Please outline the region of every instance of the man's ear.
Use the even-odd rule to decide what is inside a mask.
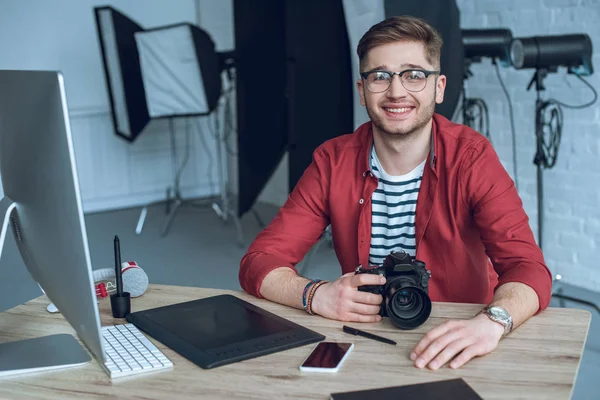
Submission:
[[[362,79],[358,79],[356,83],[358,92],[359,92],[360,98],[360,102],[362,106],[366,106],[366,104],[364,95],[364,85]]]
[[[436,83],[436,96],[435,101],[437,104],[441,104],[443,102],[445,89],[446,85],[446,77],[445,75],[441,75],[437,78]]]

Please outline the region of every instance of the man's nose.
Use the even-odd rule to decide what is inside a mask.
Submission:
[[[391,83],[386,94],[388,98],[399,98],[404,97],[407,95],[407,91],[402,84],[400,75],[394,75],[393,77],[392,75]]]

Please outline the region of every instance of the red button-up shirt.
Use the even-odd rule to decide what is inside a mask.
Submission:
[[[429,295],[433,301],[489,303],[496,287],[508,282],[522,282],[535,290],[539,298],[540,311],[548,306],[551,296],[551,276],[540,249],[536,244],[519,196],[512,180],[500,162],[490,142],[477,132],[463,125],[455,124],[435,113],[433,120],[431,151],[426,162],[417,202],[415,222],[416,258],[423,261],[431,272]],[[367,122],[353,133],[329,140],[315,150],[313,159],[277,216],[256,238],[241,261],[239,277],[242,288],[250,294],[261,297],[259,290],[264,277],[273,269],[284,266],[294,269],[319,238],[326,227],[331,224],[333,244],[343,273],[353,272],[358,265],[368,266],[371,235],[371,197],[378,182],[371,172],[369,158],[373,140],[371,123]]]

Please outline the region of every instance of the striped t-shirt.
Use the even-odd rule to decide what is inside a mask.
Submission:
[[[414,257],[416,253],[415,224],[416,204],[425,164],[425,160],[409,173],[398,176],[388,175],[381,166],[373,145],[371,153],[371,166],[374,174],[379,180],[378,185],[372,196],[372,216],[370,254],[369,259],[370,265],[379,266],[390,252],[403,250]]]

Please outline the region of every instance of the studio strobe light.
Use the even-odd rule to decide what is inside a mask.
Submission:
[[[518,69],[535,69],[536,71],[528,85],[527,90],[531,89],[534,84],[537,92],[535,124],[536,136],[536,153],[533,161],[537,168],[538,227],[538,243],[541,249],[543,245],[543,168],[552,168],[556,163],[562,131],[562,113],[561,106],[569,108],[584,108],[594,103],[597,97],[594,88],[581,77],[593,74],[592,57],[592,42],[587,34],[573,34],[561,36],[540,36],[521,38],[516,38],[511,45],[510,54],[513,65]],[[569,73],[575,75],[593,91],[594,99],[589,103],[577,106],[570,106],[555,100],[541,100],[540,91],[545,90],[544,81],[548,73],[557,72],[559,67],[566,67]]]
[[[543,201],[543,168],[551,168],[556,164],[562,131],[563,118],[561,107],[581,109],[594,104],[597,99],[597,91],[581,76],[588,76],[593,74],[592,58],[592,42],[587,34],[573,34],[561,36],[539,36],[515,39],[511,45],[510,53],[512,62],[516,69],[535,69],[536,71],[528,85],[528,90],[535,84],[537,93],[535,122],[536,144],[536,153],[533,161],[537,168],[538,228],[538,244],[542,249],[543,241],[543,220],[544,216]],[[543,81],[549,72],[557,72],[559,67],[564,67],[590,88],[593,93],[593,99],[585,104],[577,105],[569,105],[553,99],[545,100],[540,99],[540,92],[545,89]],[[598,305],[592,302],[563,294],[560,287],[552,296],[560,300],[560,306],[565,307],[565,301],[572,301],[589,306],[600,312]],[[562,277],[559,272],[555,276],[555,281],[560,281]]]
[[[510,57],[510,48],[513,36],[510,29],[501,28],[497,29],[465,29],[461,31],[462,33],[465,58],[473,62],[478,62],[484,57],[496,59],[505,66],[510,66],[511,62]]]
[[[510,66],[510,47],[513,37],[510,29],[502,28],[494,29],[465,29],[461,31],[465,58],[464,67],[462,102],[462,123],[476,130],[484,135],[491,140],[489,129],[489,115],[488,108],[484,100],[480,98],[471,98],[467,97],[466,86],[467,79],[473,76],[470,68],[472,64],[481,62],[483,58],[491,58],[499,78],[498,64],[505,66]],[[511,118],[511,124],[513,135],[513,148],[514,146],[514,127],[511,102],[505,87],[503,86],[504,91],[509,103]],[[514,178],[516,183],[516,160],[514,160]],[[517,151],[513,149],[514,155]]]
[[[516,69],[532,68],[537,69],[546,69],[550,71],[556,71],[557,68],[563,66],[568,68],[570,72],[582,76],[588,76],[593,73],[592,58],[592,43],[590,37],[586,34],[572,34],[574,35],[552,36],[539,36],[515,39],[511,44],[510,55],[513,64]]]

